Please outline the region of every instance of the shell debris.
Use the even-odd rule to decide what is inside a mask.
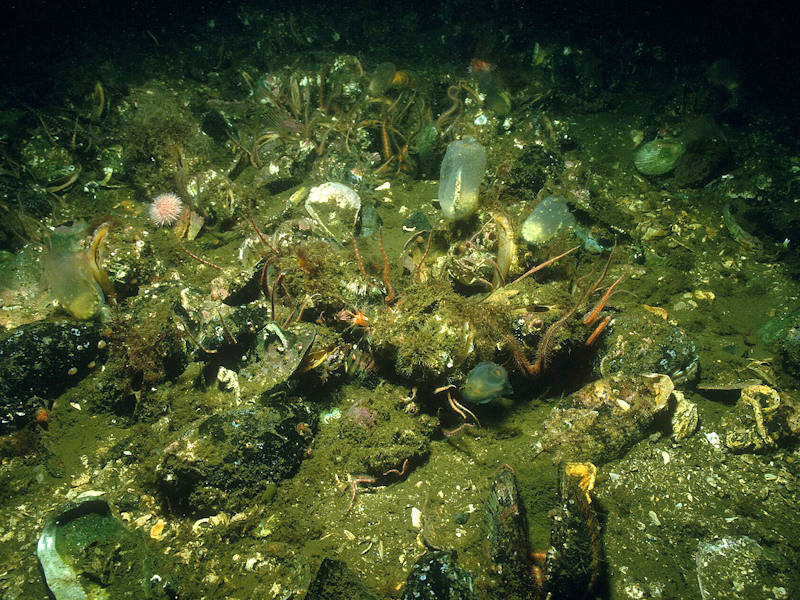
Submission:
[[[411,523],[413,528],[417,530],[421,530],[422,526],[422,513],[417,507],[411,507]]]
[[[150,528],[149,534],[152,539],[156,540],[160,540],[163,536],[164,529],[165,527],[165,523],[163,519],[158,519],[156,523]]]

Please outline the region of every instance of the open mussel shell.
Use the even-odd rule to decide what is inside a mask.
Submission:
[[[257,337],[251,360],[240,372],[240,376],[262,393],[267,392],[289,379],[298,367],[314,342],[316,335],[316,327],[309,323],[297,323],[286,329],[282,330],[274,324],[269,325],[260,331]]]
[[[138,598],[155,599],[168,597],[163,587],[164,579],[155,573],[153,556],[149,552],[139,533],[129,531],[112,513],[107,500],[96,492],[86,492],[63,507],[46,522],[37,544],[37,554],[48,588],[56,600],[78,600],[100,598]]]

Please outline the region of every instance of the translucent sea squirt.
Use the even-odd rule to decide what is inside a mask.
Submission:
[[[357,192],[345,185],[337,182],[326,182],[311,189],[305,201],[305,207],[306,211],[320,229],[329,237],[342,244],[354,230],[361,210],[361,201]]]
[[[469,217],[477,210],[479,203],[479,189],[485,173],[486,165],[486,154],[483,146],[471,137],[466,138],[452,142],[448,145],[440,170],[439,200],[443,216],[449,221],[458,221]]]
[[[506,370],[501,366],[492,362],[486,361],[479,364],[470,371],[462,391],[465,399],[476,404],[485,404],[497,398],[513,393]]]
[[[368,92],[373,96],[379,96],[385,93],[388,88],[391,87],[392,82],[397,72],[394,64],[390,62],[379,63],[370,78]]]
[[[44,278],[50,290],[63,309],[77,319],[84,320],[96,316],[104,305],[104,297],[103,292],[94,274],[96,264],[90,253],[94,248],[86,252],[80,248],[79,242],[83,237],[86,227],[86,223],[79,223],[71,227],[57,227],[50,236],[49,250],[43,261]]]
[[[575,226],[575,218],[571,213],[564,199],[556,196],[548,196],[541,201],[524,221],[522,227],[522,236],[525,241],[531,244],[541,244],[551,240],[560,230]]]

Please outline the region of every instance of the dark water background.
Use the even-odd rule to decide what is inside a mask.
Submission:
[[[779,111],[793,111],[800,81],[797,56],[798,8],[795,3],[733,2],[532,2],[499,0],[494,2],[267,2],[248,5],[278,14],[291,10],[306,19],[329,25],[341,34],[341,39],[323,49],[388,55],[397,60],[435,60],[445,56],[469,60],[478,45],[497,32],[511,36],[512,48],[521,50],[538,40],[591,47],[603,57],[630,62],[630,47],[640,43],[665,48],[675,68],[688,68],[699,62],[724,58],[735,61],[754,85],[756,100]],[[206,24],[214,19],[217,33],[237,28],[237,10],[248,2],[105,2],[96,0],[87,2],[16,2],[4,6],[1,62],[4,87],[30,89],[47,94],[64,84],[63,69],[78,68],[92,71],[102,61],[115,60],[120,68],[134,69],[139,54],[153,47],[145,32],[152,31],[163,45],[176,48],[215,41]],[[440,35],[447,35],[447,46],[434,55],[430,53]]]

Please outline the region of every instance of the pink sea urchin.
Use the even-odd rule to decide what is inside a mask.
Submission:
[[[172,225],[177,221],[182,209],[182,204],[181,199],[175,194],[170,192],[160,194],[154,198],[149,210],[149,214],[152,222],[158,226],[168,226]]]

